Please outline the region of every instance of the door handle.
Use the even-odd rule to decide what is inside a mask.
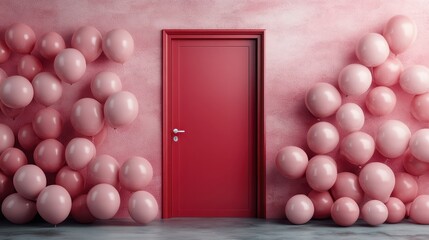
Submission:
[[[185,130],[180,130],[176,128],[174,129],[173,130],[174,135],[175,134],[180,133],[185,133]]]

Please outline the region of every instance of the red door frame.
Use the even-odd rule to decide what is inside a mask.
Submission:
[[[266,196],[265,149],[265,129],[264,106],[264,30],[255,29],[245,30],[195,30],[170,29],[162,31],[163,59],[163,123],[162,128],[163,146],[162,152],[163,156],[162,171],[162,217],[167,218],[171,217],[171,162],[171,140],[172,136],[171,109],[171,87],[172,75],[170,67],[171,55],[171,46],[172,40],[183,39],[244,39],[255,40],[257,44],[257,74],[256,74],[257,88],[257,158],[257,217],[262,218],[266,218],[266,204],[265,206]]]

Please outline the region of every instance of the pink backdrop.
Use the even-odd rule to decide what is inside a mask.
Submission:
[[[265,97],[267,185],[267,218],[283,218],[285,202],[295,193],[306,193],[308,188],[304,180],[289,181],[279,175],[275,168],[275,157],[279,149],[287,145],[305,146],[305,137],[308,127],[316,121],[304,107],[304,93],[313,83],[323,81],[335,84],[339,71],[346,65],[357,61],[354,55],[355,44],[362,35],[368,32],[380,32],[385,22],[393,15],[404,14],[414,19],[419,30],[417,39],[410,49],[399,57],[405,66],[413,64],[428,64],[429,60],[429,31],[425,31],[429,26],[429,6],[426,1],[383,1],[379,0],[347,1],[304,1],[272,0],[268,1],[232,0],[214,1],[208,0],[172,1],[111,0],[89,1],[28,1],[5,0],[0,2],[3,17],[0,26],[0,36],[4,35],[5,28],[14,22],[23,22],[31,26],[39,37],[47,31],[56,31],[64,37],[68,47],[73,31],[84,25],[93,25],[103,34],[114,28],[125,28],[133,35],[136,47],[133,57],[123,65],[110,61],[104,56],[89,65],[82,81],[72,86],[67,86],[61,103],[54,106],[65,115],[69,115],[71,104],[79,98],[90,96],[88,84],[97,72],[104,70],[116,72],[122,80],[123,88],[136,94],[140,105],[140,111],[137,119],[131,126],[114,130],[109,127],[106,140],[96,149],[98,154],[106,153],[115,157],[121,162],[133,155],[143,156],[153,164],[154,178],[147,190],[153,194],[161,206],[161,166],[162,160],[161,130],[162,108],[161,97],[162,91],[161,66],[161,30],[174,28],[223,29],[247,28],[266,29]],[[32,121],[28,116],[42,107],[33,102],[26,114],[13,121],[0,115],[0,121],[9,124],[16,131],[22,124]],[[408,112],[409,101],[403,100],[397,107],[394,113],[386,118],[394,118],[409,122],[411,118]],[[11,75],[16,73],[16,68],[13,64],[20,57],[14,53],[10,62],[0,65]],[[374,128],[383,118],[368,117],[365,130],[374,135]],[[376,160],[387,162],[400,170],[396,160],[382,159],[376,154]],[[362,100],[343,98],[345,102],[355,100],[362,104]],[[410,129],[414,132],[419,126],[412,124]],[[128,216],[123,208],[119,217]],[[423,182],[419,191],[423,192],[426,188]],[[340,168],[347,169],[347,165],[340,164]],[[410,98],[404,95],[397,98]]]

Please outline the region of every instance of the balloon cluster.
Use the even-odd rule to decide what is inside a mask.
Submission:
[[[103,37],[96,28],[88,26],[82,27],[75,31],[71,39],[71,48],[67,48],[63,37],[55,32],[46,33],[37,39],[33,30],[27,24],[17,23],[6,28],[4,40],[0,40],[0,63],[6,63],[12,54],[22,55],[17,67],[18,75],[8,76],[0,67],[0,104],[3,115],[14,120],[32,103],[45,106],[31,117],[33,121],[20,127],[16,136],[10,126],[0,123],[0,195],[1,211],[4,217],[13,223],[22,224],[29,222],[38,214],[50,224],[59,224],[70,216],[79,223],[89,223],[99,219],[109,219],[114,217],[120,208],[120,189],[133,193],[128,201],[129,214],[136,222],[144,224],[156,219],[158,212],[158,205],[156,199],[143,189],[151,182],[153,170],[149,161],[141,157],[135,156],[129,158],[120,166],[115,158],[107,154],[97,155],[95,140],[97,136],[105,134],[105,121],[111,128],[118,128],[131,124],[138,116],[138,103],[136,97],[130,92],[122,90],[121,80],[116,73],[105,71],[100,72],[91,80],[90,87],[93,98],[83,98],[76,101],[71,108],[70,118],[66,119],[52,106],[61,100],[63,93],[63,86],[81,81],[88,63],[95,61],[103,52],[111,61],[123,63],[130,58],[134,50],[134,41],[130,33],[123,29],[111,30]],[[78,136],[66,141],[60,138],[64,125],[68,120]],[[43,71],[42,61],[37,55],[41,56],[45,62],[53,64],[53,72]],[[55,180],[49,180],[51,175]],[[16,137],[19,144],[15,144]]]
[[[408,17],[400,15],[391,18],[384,27],[383,34],[369,33],[365,35],[358,41],[355,51],[359,63],[355,63],[345,66],[340,72],[338,78],[338,89],[330,83],[317,83],[305,93],[305,104],[310,113],[319,120],[311,126],[306,134],[307,146],[313,155],[309,160],[309,155],[299,146],[286,146],[279,151],[276,160],[276,165],[281,174],[289,179],[305,178],[312,191],[307,194],[298,194],[289,199],[285,208],[286,217],[294,224],[304,224],[312,218],[318,219],[331,218],[338,226],[352,226],[360,217],[370,225],[401,222],[406,216],[418,224],[429,224],[429,195],[419,195],[417,177],[429,171],[429,128],[422,128],[412,133],[408,125],[401,121],[394,119],[383,120],[373,136],[361,130],[365,125],[365,115],[369,114],[375,117],[387,117],[395,108],[397,103],[396,96],[399,92],[411,97],[411,105],[410,112],[416,122],[422,125],[429,122],[429,68],[422,65],[414,65],[404,68],[397,55],[403,52],[414,42],[417,33],[416,24]],[[388,159],[404,159],[402,163],[403,170],[395,173],[387,164],[373,159],[376,153]],[[342,103],[344,97],[355,96],[363,98],[368,113],[364,113],[363,107],[353,102]],[[353,170],[340,172],[337,167],[337,161],[345,161]],[[399,83],[398,89],[391,87]]]

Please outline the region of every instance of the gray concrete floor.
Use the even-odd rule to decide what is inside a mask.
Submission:
[[[285,221],[281,220],[247,219],[231,218],[175,218],[155,221],[145,226],[140,226],[129,220],[112,220],[100,222],[89,225],[84,225],[68,222],[55,226],[39,221],[24,225],[16,225],[8,223],[5,219],[0,220],[0,239],[71,239],[78,239],[82,240],[93,239],[107,240],[138,239],[144,240],[149,239],[184,239],[188,240],[201,239],[274,239],[345,239],[349,240],[358,239],[429,239],[429,226],[419,225],[406,221],[399,224],[386,224],[376,227],[372,227],[360,222],[351,227],[338,227],[329,220],[319,221],[313,221],[304,225],[292,225]]]

